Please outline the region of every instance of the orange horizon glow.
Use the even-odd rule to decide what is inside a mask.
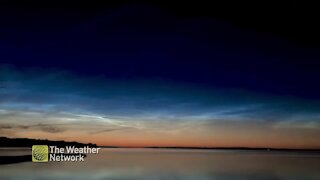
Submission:
[[[98,135],[100,136],[89,136],[81,133],[77,134],[73,131],[73,135],[69,133],[64,135],[63,134],[57,135],[40,132],[35,132],[26,134],[11,136],[11,138],[22,138],[43,139],[54,140],[75,141],[83,143],[93,143],[99,146],[111,146],[132,148],[149,147],[207,147],[211,148],[218,147],[237,147],[260,148],[280,148],[303,149],[320,149],[320,145],[316,138],[307,138],[304,136],[296,137],[290,140],[286,137],[276,135],[263,138],[260,134],[259,136],[255,135],[245,137],[244,135],[233,136],[226,134],[224,136],[216,137],[212,136],[205,137],[201,136],[190,138],[185,138],[180,135],[179,136],[175,135],[175,136],[164,135],[160,136],[157,134],[147,136],[143,134],[132,134],[131,136],[127,134],[109,134],[109,137]]]

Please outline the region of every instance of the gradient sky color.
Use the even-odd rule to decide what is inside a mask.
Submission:
[[[188,84],[164,82],[160,80],[118,80],[99,77],[83,77],[65,72],[45,72],[39,73],[33,70],[25,72],[8,69],[2,69],[1,74],[6,80],[4,86],[1,90],[1,135],[7,135],[13,137],[22,137],[77,140],[78,141],[95,142],[101,145],[138,146],[231,146],[276,147],[306,147],[313,148],[317,147],[320,134],[319,111],[320,105],[318,101],[289,97],[254,93],[238,89],[204,88]]]
[[[4,36],[0,40],[0,136],[71,140],[108,145],[132,147],[151,146],[239,147],[316,148],[320,148],[320,90],[319,81],[320,77],[318,48],[306,48],[268,32],[257,32],[252,28],[245,28],[213,16],[177,16],[162,7],[148,4],[126,5],[121,4],[111,8],[92,12],[88,9],[27,7],[22,9],[12,6],[2,11],[0,31]]]

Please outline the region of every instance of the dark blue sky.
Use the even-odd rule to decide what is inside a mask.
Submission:
[[[172,10],[175,4],[166,8],[156,4],[138,3],[136,4],[117,4],[112,6],[107,4],[99,8],[95,11],[89,8],[58,6],[51,8],[39,6],[14,7],[5,8],[1,13],[1,39],[0,44],[1,62],[20,68],[37,67],[46,69],[51,68],[62,70],[69,70],[82,75],[104,75],[110,78],[136,78],[147,79],[158,78],[172,81],[187,82],[213,87],[222,87],[241,88],[260,92],[299,96],[309,98],[319,98],[319,86],[317,82],[320,76],[319,67],[319,53],[318,48],[305,48],[303,42],[294,42],[294,38],[288,36],[297,30],[292,28],[287,30],[287,36],[280,36],[281,29],[277,32],[269,31],[265,27],[265,33],[257,30],[259,23],[246,26],[247,21],[243,20],[241,24],[233,19],[229,19],[213,14],[206,15],[188,14],[183,13],[183,7]],[[288,6],[284,13],[295,7]],[[276,26],[278,22],[276,21],[271,25]],[[275,19],[272,15],[269,21]]]

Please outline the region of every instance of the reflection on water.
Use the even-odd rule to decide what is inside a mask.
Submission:
[[[0,165],[0,179],[183,179],[267,179],[320,179],[320,155],[314,154],[291,153],[277,152],[262,152],[207,150],[182,150],[160,149],[127,149],[118,148],[114,149],[102,149],[98,155],[88,155],[84,162],[60,162],[38,163],[27,162],[18,164]],[[5,149],[0,149],[0,156],[7,155],[15,155],[30,154],[31,149],[17,149],[13,150]]]

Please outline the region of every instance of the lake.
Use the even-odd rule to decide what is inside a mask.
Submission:
[[[91,154],[86,157],[84,162],[57,162],[39,163],[27,162],[12,164],[0,165],[0,179],[102,179],[146,179],[150,180],[167,179],[180,180],[197,179],[201,180],[222,179],[264,179],[268,180],[277,179],[301,179],[320,180],[320,154],[290,152],[256,151],[216,150],[161,149],[109,148],[103,148],[98,155]],[[31,149],[0,149],[0,156],[9,155],[20,155],[31,154]]]

